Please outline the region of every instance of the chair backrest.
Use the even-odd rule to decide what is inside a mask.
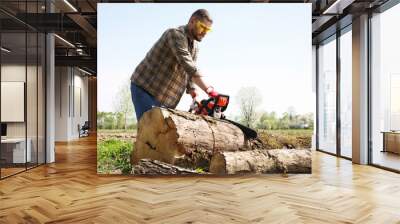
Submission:
[[[90,128],[89,123],[89,121],[85,121],[84,126],[83,124],[82,129],[89,129]]]

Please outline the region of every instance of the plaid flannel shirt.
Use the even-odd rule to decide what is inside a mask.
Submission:
[[[181,26],[177,28],[172,28],[165,31],[157,42],[153,46],[144,58],[136,68],[131,78],[131,81],[142,88],[157,99],[161,104],[170,108],[175,108],[186,89],[188,91],[193,88],[192,77],[198,70],[195,63],[197,58],[198,49],[197,42],[190,37],[187,26]]]

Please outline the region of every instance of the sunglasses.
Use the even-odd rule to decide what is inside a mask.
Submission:
[[[209,27],[200,21],[197,21],[196,26],[200,33],[204,32],[207,33],[211,31],[211,27]]]

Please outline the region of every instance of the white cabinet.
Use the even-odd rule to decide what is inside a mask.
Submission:
[[[25,138],[6,138],[8,139],[3,139],[1,140],[2,148],[2,152],[7,152],[5,151],[11,152],[6,156],[10,158],[4,158],[7,162],[12,163],[20,163],[31,162],[31,158],[32,156],[31,152],[32,142],[30,138],[28,138],[26,142],[27,143],[26,152],[25,149]],[[12,156],[12,161],[11,158],[11,154]]]

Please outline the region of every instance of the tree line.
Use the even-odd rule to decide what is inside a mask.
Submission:
[[[280,117],[274,112],[269,112],[258,110],[258,108],[261,104],[262,100],[262,96],[257,88],[253,87],[242,87],[237,93],[236,97],[240,113],[234,120],[235,120],[242,124],[252,128],[268,130],[285,129],[314,129],[314,118],[313,113],[301,114],[297,114],[294,107],[289,107]],[[114,112],[97,112],[97,124],[99,129],[136,129],[137,123],[130,93],[129,82],[126,82],[119,90],[115,98],[114,105]]]
[[[98,129],[122,129],[126,130],[129,129],[136,129],[137,125],[136,119],[133,117],[125,116],[125,113],[121,112],[98,112],[97,115],[97,125]]]
[[[314,116],[312,113],[302,114],[304,115],[298,114],[292,114],[288,112],[284,112],[282,116],[278,117],[275,112],[263,112],[256,121],[253,126],[258,129],[270,130],[285,129],[314,129]]]
[[[284,129],[313,129],[314,123],[314,118],[313,113],[301,114],[297,114],[294,107],[289,107],[287,111],[282,114],[279,118],[275,112],[258,111],[258,107],[262,102],[262,96],[259,90],[255,87],[242,87],[237,93],[236,97],[239,108],[240,114],[235,120],[242,124],[252,128],[269,130]]]

